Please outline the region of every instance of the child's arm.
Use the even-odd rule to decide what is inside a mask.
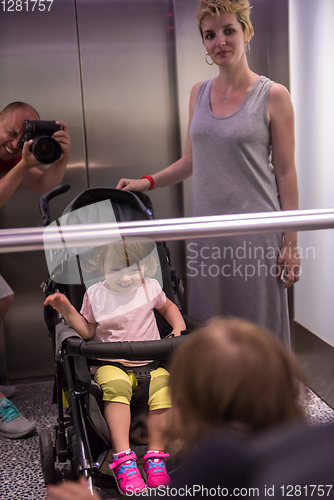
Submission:
[[[80,315],[64,294],[60,293],[56,293],[48,296],[45,300],[44,304],[45,306],[49,305],[62,314],[69,326],[73,328],[83,339],[89,339],[94,335],[96,328],[95,324],[88,323],[82,315]]]
[[[179,336],[181,331],[185,330],[186,326],[182,316],[177,306],[170,300],[166,297],[166,301],[163,307],[156,310],[161,314],[164,316],[164,317],[172,327],[174,336]]]

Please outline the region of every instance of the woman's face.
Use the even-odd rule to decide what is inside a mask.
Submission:
[[[125,263],[123,259],[118,259],[108,250],[105,257],[104,264],[104,270],[105,278],[110,289],[121,293],[125,293],[133,290],[142,284],[144,271],[143,267],[136,264],[125,268]]]
[[[246,37],[242,28],[242,26],[237,19],[236,14],[222,12],[221,14],[212,16],[210,15],[205,16],[202,22],[203,42],[206,49],[213,62],[220,66],[235,64],[237,62],[243,57],[245,57],[245,44],[249,41]]]

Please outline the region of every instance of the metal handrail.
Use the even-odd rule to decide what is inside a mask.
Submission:
[[[102,224],[55,226],[32,228],[20,228],[0,230],[0,253],[42,250],[46,248],[62,248],[64,244],[60,238],[60,234],[66,241],[66,247],[81,247],[102,245],[120,237],[142,237],[149,238],[155,241],[167,241],[218,236],[241,235],[293,231],[317,230],[334,228],[334,209],[326,209],[322,210],[307,210],[225,215],[221,216],[179,218]]]

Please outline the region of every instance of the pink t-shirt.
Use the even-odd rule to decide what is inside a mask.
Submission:
[[[89,323],[96,324],[96,331],[92,340],[104,342],[159,340],[160,336],[156,322],[153,309],[162,307],[166,301],[166,296],[158,282],[153,279],[146,279],[143,284],[137,288],[126,293],[121,293],[110,290],[106,282],[100,282],[89,287],[84,296],[82,307],[80,313]],[[116,360],[127,366],[140,366],[148,363],[151,361],[138,361]]]

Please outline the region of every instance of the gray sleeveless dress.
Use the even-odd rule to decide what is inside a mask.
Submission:
[[[200,88],[190,130],[193,152],[193,216],[251,213],[277,211],[281,210],[276,182],[271,160],[271,143],[269,125],[267,118],[267,104],[271,81],[261,75],[237,111],[229,117],[219,117],[212,113],[210,106],[210,91],[213,80],[203,82]],[[190,285],[190,314],[204,320],[216,315],[232,315],[256,322],[270,329],[289,346],[290,339],[287,300],[287,294],[280,279],[276,277],[278,251],[282,244],[282,234],[269,234],[199,239],[187,243],[187,273]]]

